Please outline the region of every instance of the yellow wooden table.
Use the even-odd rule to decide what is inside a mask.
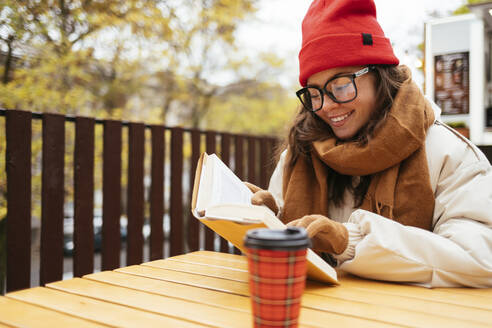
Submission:
[[[10,293],[0,299],[0,327],[204,327],[252,327],[252,319],[249,300],[247,264],[244,256],[202,251],[95,274],[49,284],[45,287],[37,287]],[[341,285],[336,288],[308,281],[303,297],[300,322],[302,327],[478,327],[492,326],[492,289],[426,289],[418,287],[364,280],[348,275],[340,277]]]

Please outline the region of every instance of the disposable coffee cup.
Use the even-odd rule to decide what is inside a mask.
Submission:
[[[307,249],[310,245],[310,240],[304,228],[290,227],[280,230],[261,228],[248,231],[244,243],[247,250],[249,275],[249,282],[252,310],[255,328],[286,327],[292,328],[297,327],[301,304],[301,298],[304,290],[306,277],[306,255]]]

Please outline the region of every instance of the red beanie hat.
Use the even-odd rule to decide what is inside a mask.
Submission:
[[[399,64],[399,60],[395,56],[390,42],[382,30],[376,19],[376,8],[373,0],[314,0],[309,9],[302,23],[302,47],[299,54],[300,72],[299,80],[302,87],[306,85],[308,77],[318,72],[334,67],[355,66],[374,64]]]

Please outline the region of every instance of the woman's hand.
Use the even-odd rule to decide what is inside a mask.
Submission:
[[[348,244],[348,229],[342,224],[332,220],[322,215],[307,215],[299,219],[292,221],[287,224],[289,226],[301,227],[305,228],[309,237],[311,238],[314,250],[338,255],[344,252]]]
[[[266,191],[255,185],[248,182],[244,182],[244,183],[253,193],[253,195],[251,199],[251,203],[254,205],[265,205],[277,215],[279,210],[279,209],[273,196],[270,192]]]

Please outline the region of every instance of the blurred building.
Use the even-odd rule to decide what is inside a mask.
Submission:
[[[436,102],[443,109],[442,120],[450,125],[459,127],[464,126],[468,128],[470,140],[477,145],[492,145],[492,4],[491,0],[480,4],[469,5],[471,13],[467,14],[437,19],[425,23],[425,94]]]

